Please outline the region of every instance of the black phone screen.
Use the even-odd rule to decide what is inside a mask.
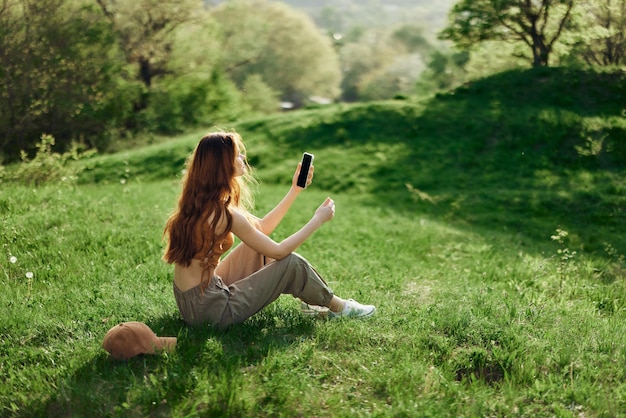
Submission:
[[[305,152],[302,158],[302,164],[301,168],[300,173],[297,180],[297,186],[300,187],[305,188],[309,170],[314,158],[313,154]]]

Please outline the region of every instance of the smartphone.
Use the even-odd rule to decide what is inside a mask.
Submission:
[[[309,153],[305,152],[302,158],[302,163],[300,173],[297,180],[297,186],[305,189],[309,171],[314,159],[314,155]]]

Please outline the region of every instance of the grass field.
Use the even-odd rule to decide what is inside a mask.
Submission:
[[[171,268],[161,261],[163,225],[177,198],[182,163],[201,135],[201,131],[145,147],[81,161],[79,180],[36,186],[4,181],[0,198],[0,284],[0,416],[524,416],[603,417],[626,416],[626,262],[626,141],[623,103],[626,92],[624,76],[553,70],[502,74],[421,103],[397,102],[323,108],[243,122],[236,127],[248,142],[248,155],[261,181],[256,210],[261,215],[281,198],[303,150],[316,153],[314,186],[302,194],[274,236],[280,240],[303,224],[328,194],[337,201],[337,215],[299,249],[330,283],[337,294],[378,305],[378,316],[364,321],[325,321],[301,316],[297,300],[286,295],[247,322],[225,331],[187,328],[179,319],[171,289]],[[145,321],[158,335],[179,337],[176,352],[118,362],[110,360],[100,344],[107,330],[121,321]]]

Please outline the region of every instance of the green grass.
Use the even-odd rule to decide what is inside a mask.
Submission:
[[[303,224],[328,194],[337,201],[337,215],[300,248],[339,295],[377,304],[378,316],[365,321],[322,321],[301,316],[298,301],[285,295],[255,317],[225,332],[187,328],[179,319],[171,289],[171,268],[161,261],[163,225],[176,200],[183,161],[200,136],[199,132],[147,147],[85,160],[78,183],[32,187],[5,182],[0,197],[0,282],[5,290],[0,296],[0,415],[34,416],[626,416],[626,300],[624,255],[626,251],[624,121],[619,98],[624,96],[624,76],[555,70],[507,73],[421,103],[395,102],[324,108],[240,123],[237,127],[249,146],[249,157],[262,181],[256,209],[261,215],[282,197],[303,150],[316,153],[314,186],[302,194],[274,237],[279,240]],[[105,332],[117,322],[143,320],[159,334],[180,338],[176,352],[115,363],[100,346]],[[567,237],[551,238],[559,229],[567,231]]]

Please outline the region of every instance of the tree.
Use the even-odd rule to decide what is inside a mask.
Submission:
[[[218,57],[220,66],[241,89],[249,77],[255,74],[259,75],[264,83],[279,94],[281,99],[300,105],[313,95],[333,99],[339,94],[339,84],[341,76],[338,57],[329,38],[304,14],[296,11],[283,3],[260,0],[236,0],[221,4],[210,12],[214,22],[218,27],[222,54]]]
[[[341,46],[340,54],[343,76],[341,85],[342,91],[342,100],[350,102],[362,100],[364,91],[369,91],[368,98],[381,97],[371,93],[375,88],[369,84],[380,80],[390,63],[394,61],[399,54],[398,50],[391,47],[388,36],[380,30],[360,33],[361,29],[352,30],[359,33],[347,36],[345,43]]]
[[[253,112],[269,114],[275,112],[278,108],[279,99],[277,93],[264,83],[261,76],[257,74],[253,74],[246,79],[243,85],[243,95],[242,99],[246,105],[250,107]]]
[[[120,69],[111,58],[113,40],[107,24],[95,9],[81,0],[0,0],[0,153],[10,160],[17,158],[21,150],[32,150],[43,133],[56,137],[58,148],[66,149],[74,139],[93,146],[103,139],[110,124],[124,112],[124,104],[118,102],[117,74]]]
[[[626,40],[625,36],[626,26],[626,0],[590,0],[580,5],[581,12],[574,28],[577,40],[573,49],[587,64],[603,66],[619,65],[625,63],[626,51]]]
[[[130,68],[126,76],[129,84],[141,83],[140,93],[133,103],[133,116],[125,120],[125,127],[131,130],[144,130],[174,133],[199,123],[217,122],[215,118],[223,118],[227,108],[231,109],[239,99],[229,79],[222,77],[223,70],[216,68],[218,57],[213,29],[202,0],[95,0],[104,14],[112,24],[120,47]],[[228,92],[222,96],[222,107],[218,106],[219,98],[214,97],[211,90]]]
[[[550,54],[556,41],[558,40],[570,18],[575,0],[462,0],[452,8],[449,17],[449,24],[440,34],[441,39],[453,41],[458,47],[467,48],[486,40],[520,41],[529,47],[532,52],[532,67],[548,66]]]
[[[435,91],[451,89],[465,82],[467,77],[465,67],[469,60],[469,53],[466,51],[450,52],[442,49],[440,50],[434,50],[430,55],[426,70],[422,74],[416,85],[418,93],[422,95]]]
[[[423,55],[427,55],[432,51],[433,47],[424,34],[424,29],[418,26],[405,24],[400,26],[393,31],[391,36],[392,40],[402,44],[406,48],[408,53],[419,53]]]
[[[355,27],[342,38],[339,48],[343,73],[342,88],[342,99],[346,101],[371,100],[381,100],[413,94],[415,84],[426,67],[426,61],[435,47],[424,34],[424,28],[411,24],[403,24],[398,26],[382,29],[378,29]]]
[[[155,77],[169,74],[168,64],[173,48],[176,31],[187,24],[195,22],[203,11],[203,4],[201,0],[139,0],[135,1],[117,0],[96,0],[105,16],[110,20],[118,37],[119,44],[126,57],[127,63],[137,64],[137,78],[149,89]]]

